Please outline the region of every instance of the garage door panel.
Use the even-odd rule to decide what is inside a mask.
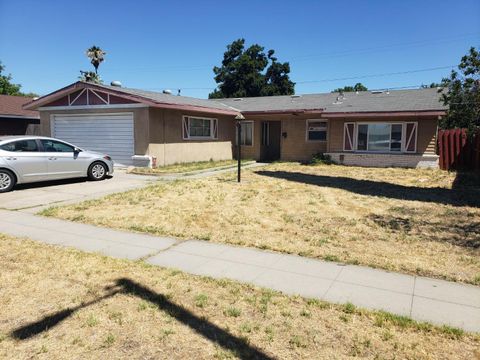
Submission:
[[[133,115],[129,114],[115,115],[94,114],[86,116],[81,115],[69,116],[55,115],[53,119],[52,128],[52,135],[57,138],[74,144],[81,148],[102,153],[106,153],[110,155],[117,164],[130,165],[132,162],[131,158],[134,154],[134,130]]]

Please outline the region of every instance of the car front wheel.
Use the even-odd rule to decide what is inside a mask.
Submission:
[[[0,169],[0,193],[11,191],[14,186],[16,182],[15,177],[12,172],[8,170]]]
[[[89,180],[98,181],[105,179],[107,175],[108,170],[106,165],[104,163],[100,162],[94,162],[89,168],[88,173]]]

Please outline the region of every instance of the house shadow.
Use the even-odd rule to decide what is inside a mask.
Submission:
[[[95,304],[101,301],[119,294],[126,294],[135,296],[158,307],[158,309],[164,311],[205,338],[227,350],[231,351],[240,358],[245,359],[276,359],[266,354],[259,349],[251,345],[245,340],[237,337],[225,330],[201,317],[196,315],[187,309],[169,300],[165,295],[157,293],[146,287],[128,278],[121,278],[116,281],[115,286],[106,288],[107,294],[89,302],[54,313],[39,320],[16,329],[11,332],[11,336],[18,340],[25,340],[45,332],[61,323],[79,310]]]
[[[325,175],[315,175],[298,172],[276,171],[259,170],[254,172],[259,175],[306,184],[345,190],[357,194],[382,197],[403,200],[429,202],[447,205],[460,206],[480,207],[480,184],[476,184],[471,186],[461,186],[459,180],[452,189],[438,188],[428,188],[400,185],[386,182],[351,178],[347,177],[337,177]],[[463,176],[470,179],[472,177],[468,174]]]

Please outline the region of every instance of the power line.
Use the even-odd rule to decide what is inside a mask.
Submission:
[[[337,78],[333,78],[317,80],[312,80],[300,81],[294,83],[297,84],[305,84],[327,82],[339,81],[350,80],[354,80],[367,78],[382,77],[386,76],[399,75],[431,71],[447,69],[455,68],[458,65],[452,65],[448,66],[445,66],[429,68],[411,70],[405,71],[376,74],[362,75],[349,77]],[[160,90],[169,89],[192,90],[213,90],[217,87],[192,87],[170,86],[163,86],[165,87],[143,88],[143,90]],[[419,85],[396,87],[386,87],[382,89],[395,89],[420,88],[423,84]]]
[[[290,58],[287,61],[291,62],[291,60],[298,60],[303,61],[307,59],[318,58],[338,57],[352,55],[356,53],[366,54],[386,49],[408,47],[426,46],[439,44],[449,42],[458,41],[458,40],[475,36],[480,36],[480,33],[476,32],[477,33],[469,33],[456,35],[451,37],[420,40],[379,46],[344,50],[314,54],[304,55],[296,57]],[[151,66],[131,68],[117,67],[110,68],[107,70],[125,70],[130,72],[135,71],[145,71],[157,69],[161,69],[167,71],[195,71],[207,69],[212,69],[213,65],[167,65],[165,66]]]
[[[441,44],[441,43],[458,41],[458,40],[475,36],[475,37],[480,36],[480,33],[476,32],[477,33],[460,34],[452,37],[420,40],[411,42],[407,42],[371,47],[354,49],[344,50],[334,52],[330,52],[315,54],[307,55],[291,58],[289,60],[299,60],[320,57],[325,58],[332,57],[345,56],[357,53],[364,53],[378,52],[378,50],[407,47],[412,47],[434,45]]]
[[[451,65],[449,66],[445,66],[439,67],[429,68],[414,70],[403,71],[399,72],[395,72],[376,74],[365,75],[340,78],[335,78],[316,80],[299,81],[295,84],[304,84],[311,83],[328,82],[350,80],[361,79],[366,78],[379,77],[404,74],[415,73],[445,69],[453,68],[458,65]]]

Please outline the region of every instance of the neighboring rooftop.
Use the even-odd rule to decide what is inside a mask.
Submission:
[[[39,115],[38,111],[25,110],[21,107],[25,104],[33,100],[31,97],[16,96],[6,95],[0,95],[0,117],[18,117],[30,119],[39,119]]]
[[[426,89],[403,90],[385,91],[377,91],[347,92],[342,95],[337,92],[333,93],[310,94],[287,96],[280,96],[220,99],[210,100],[208,101],[222,103],[236,108],[243,112],[261,112],[276,111],[299,110],[312,110],[323,109],[324,113],[380,112],[415,111],[443,111],[447,109],[440,101],[440,95],[437,88],[430,88]]]

